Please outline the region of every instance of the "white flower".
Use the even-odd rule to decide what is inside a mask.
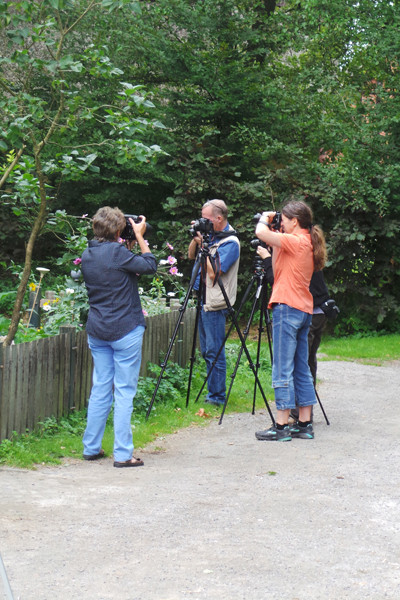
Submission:
[[[42,309],[43,307],[43,310],[47,312],[48,311],[52,308],[51,307],[49,303],[44,303]]]
[[[167,296],[173,297],[177,294],[173,292],[169,292],[168,291]]]
[[[138,290],[138,292],[140,295],[143,294],[144,290],[143,287],[139,287]]]
[[[50,271],[50,269],[42,267],[37,267],[36,270],[37,270],[41,273],[46,273]]]
[[[74,294],[74,292],[75,290],[71,288],[66,288],[66,294]]]
[[[164,265],[169,264],[168,260],[161,259],[159,262],[159,265]]]
[[[183,277],[183,273],[178,272],[174,274],[176,275],[175,276],[179,277]]]

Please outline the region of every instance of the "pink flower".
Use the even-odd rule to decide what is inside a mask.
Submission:
[[[142,312],[144,316],[148,316],[148,312],[144,309],[142,309]]]
[[[177,267],[171,267],[169,271],[169,272],[171,275],[175,275],[179,272],[178,271]]]
[[[166,245],[170,250],[173,250],[174,249],[172,245],[171,244],[167,242]]]
[[[167,258],[169,264],[172,265],[174,265],[177,261],[177,259],[171,255]]]
[[[81,258],[76,258],[73,262],[74,265],[78,265],[81,264],[82,260],[81,262]]]

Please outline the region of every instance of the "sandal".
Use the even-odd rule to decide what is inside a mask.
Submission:
[[[92,461],[100,459],[105,457],[105,453],[103,449],[101,449],[99,453],[94,455],[87,455],[83,454],[83,459],[88,461]]]
[[[130,467],[134,467],[143,466],[144,462],[139,458],[132,457],[132,458],[126,461],[122,462],[114,461],[114,467],[121,468]]]

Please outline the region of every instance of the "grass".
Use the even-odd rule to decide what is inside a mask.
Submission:
[[[132,423],[135,448],[139,449],[155,442],[157,450],[162,451],[162,438],[183,428],[193,426],[204,426],[214,419],[219,419],[221,410],[203,402],[205,391],[196,404],[195,399],[203,383],[205,375],[204,362],[198,356],[194,368],[189,406],[186,408],[186,396],[188,372],[172,364],[168,364],[148,421],[144,416],[156,382],[155,378],[145,378],[141,383],[135,402],[139,412],[133,414]],[[0,464],[22,468],[34,468],[38,465],[61,464],[64,459],[69,457],[82,458],[82,436],[86,422],[86,413],[76,413],[58,422],[51,418],[46,420],[37,431],[15,436],[10,440],[4,440],[0,445]],[[354,337],[338,338],[324,337],[320,347],[320,360],[354,360],[380,365],[386,361],[400,359],[400,334],[364,338]],[[235,412],[252,412],[255,378],[246,356],[241,350],[240,340],[230,339],[226,345],[227,367],[227,388],[231,390],[225,414]],[[271,369],[268,344],[263,339],[258,375],[264,393],[269,402],[274,401],[271,386]],[[103,445],[107,455],[112,456],[113,438],[112,418],[107,423]],[[248,347],[254,365],[256,358],[257,342],[248,338]],[[257,385],[256,409],[264,408],[265,404]]]
[[[158,449],[162,452],[162,437],[183,428],[193,426],[205,426],[213,419],[219,419],[221,409],[204,403],[205,390],[197,403],[195,400],[205,378],[204,361],[198,356],[194,369],[189,404],[186,408],[186,399],[188,371],[172,364],[168,364],[152,409],[148,421],[145,416],[149,400],[155,387],[156,379],[147,378],[143,379],[134,404],[140,412],[132,414],[133,437],[136,450],[154,442],[158,445]],[[86,423],[86,413],[82,412],[73,414],[57,423],[53,418],[48,419],[34,432],[13,436],[12,440],[4,440],[0,445],[0,465],[31,469],[41,465],[60,465],[65,458],[82,458],[82,437]],[[255,378],[244,353],[234,378],[228,379],[228,389],[232,381],[232,387],[225,413],[252,411]],[[270,382],[271,378],[269,358],[260,357],[259,379],[265,395],[270,403],[273,398]],[[239,342],[227,342],[226,350],[228,375],[234,372],[240,347]],[[113,442],[112,414],[107,423],[103,441],[103,448],[108,456],[112,456]],[[256,409],[266,406],[258,390],[256,402]],[[255,343],[249,344],[253,362],[255,359]]]
[[[340,338],[327,337],[323,339],[319,349],[319,360],[334,360],[361,361],[369,364],[382,365],[385,361],[396,360],[400,359],[400,335],[390,335],[365,337],[351,336]]]

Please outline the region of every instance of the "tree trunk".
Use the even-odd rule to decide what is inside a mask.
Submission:
[[[21,311],[25,294],[31,271],[33,251],[34,245],[46,221],[47,209],[47,200],[44,177],[41,166],[39,154],[40,150],[35,153],[35,160],[37,173],[39,182],[40,196],[41,201],[38,214],[35,219],[31,233],[26,247],[25,256],[25,263],[15,302],[8,332],[3,344],[7,346],[11,345],[15,337],[21,316]]]

